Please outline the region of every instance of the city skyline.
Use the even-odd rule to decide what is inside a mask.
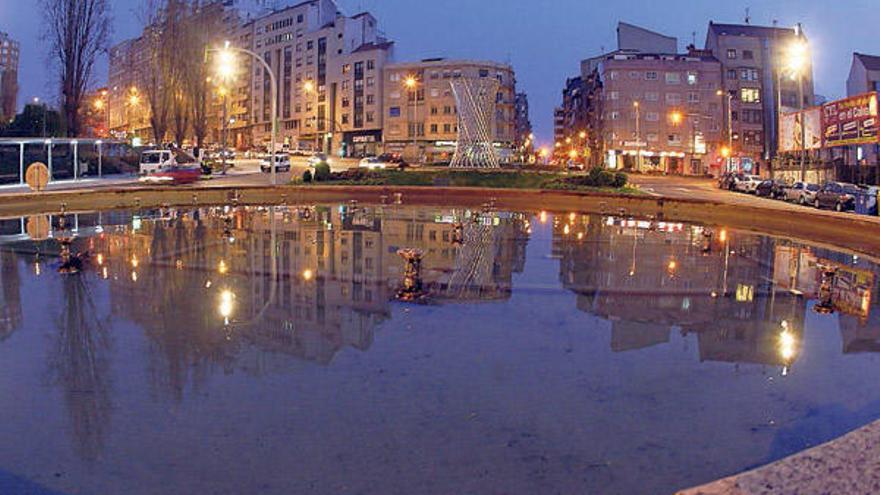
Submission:
[[[728,2],[723,5],[705,3],[695,7],[679,0],[670,3],[682,8],[662,8],[658,5],[643,6],[631,0],[608,5],[595,5],[566,0],[555,5],[555,12],[550,12],[548,2],[516,2],[513,9],[509,1],[491,0],[473,6],[464,0],[448,0],[420,5],[418,15],[414,15],[406,0],[340,0],[339,8],[350,15],[365,9],[373,13],[388,36],[397,42],[396,60],[401,61],[438,57],[484,59],[511,63],[517,73],[518,89],[529,94],[532,119],[539,144],[552,143],[553,108],[561,102],[561,87],[566,78],[574,76],[581,60],[613,47],[617,21],[629,22],[679,38],[679,51],[695,40],[698,47],[704,45],[708,21],[738,23],[745,21],[748,3],[744,1]],[[819,0],[801,1],[777,0],[749,10],[752,24],[769,26],[776,19],[781,27],[801,22],[813,48],[817,94],[833,99],[845,95],[846,76],[853,52],[878,53],[880,48],[870,44],[870,29],[855,29],[851,19],[869,19],[870,1],[850,0],[846,9],[829,12]],[[45,72],[46,46],[41,40],[40,23],[11,22],[0,25],[0,29],[8,32],[22,44],[19,105],[35,97],[54,102],[54,78]],[[138,35],[142,26],[137,14],[137,1],[111,0],[114,19],[113,43]],[[13,13],[39,19],[38,4],[23,7],[9,0],[0,0],[0,19],[13,19]],[[95,86],[107,80],[106,60],[104,56],[96,72]],[[454,25],[456,37],[445,36]]]

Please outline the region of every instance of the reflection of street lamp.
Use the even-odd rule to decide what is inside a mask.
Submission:
[[[238,47],[231,46],[230,42],[226,41],[223,48],[207,48],[208,53],[215,52],[218,54],[216,72],[221,79],[230,79],[236,74],[236,53],[242,53],[250,56],[258,62],[265,70],[268,74],[270,79],[271,101],[271,148],[270,152],[271,174],[271,180],[273,185],[277,184],[276,164],[276,148],[278,128],[277,124],[278,86],[275,74],[271,67],[264,58],[250,50]]]

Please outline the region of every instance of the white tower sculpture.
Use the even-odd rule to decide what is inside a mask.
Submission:
[[[493,141],[496,106],[496,96],[500,82],[492,78],[459,78],[451,80],[450,85],[456,101],[458,112],[458,133],[457,146],[452,160],[450,164],[450,168],[500,168],[499,158],[494,148]]]

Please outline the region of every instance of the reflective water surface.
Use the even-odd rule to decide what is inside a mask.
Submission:
[[[880,326],[876,304],[878,267],[866,260],[793,241],[712,227],[595,215],[504,212],[351,204],[273,208],[233,207],[98,213],[0,220],[0,493],[93,494],[290,494],[398,494],[669,493],[784,457],[880,418]],[[403,303],[408,289],[420,289],[420,296]],[[397,252],[412,250],[409,263]]]

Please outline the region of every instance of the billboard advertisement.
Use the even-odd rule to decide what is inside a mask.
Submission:
[[[820,149],[822,145],[822,108],[816,107],[801,111],[782,114],[780,119],[779,142],[779,152],[803,151],[802,137],[806,140],[808,150]]]
[[[824,146],[828,147],[864,144],[872,144],[878,142],[878,107],[877,94],[873,92],[827,103],[822,108],[822,119]]]

